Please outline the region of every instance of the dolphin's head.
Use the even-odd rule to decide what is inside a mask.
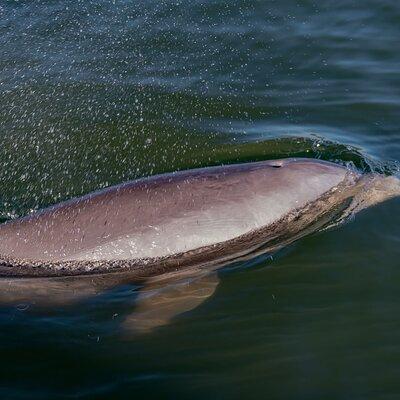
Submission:
[[[287,171],[300,171],[303,173],[319,175],[319,174],[324,175],[328,174],[344,176],[344,175],[352,170],[342,165],[335,163],[327,161],[317,159],[305,158],[283,158],[285,159],[280,159],[264,161],[264,163],[272,167],[277,169],[281,168]],[[355,173],[354,171],[351,172]]]
[[[284,186],[289,187],[293,192],[293,198],[300,196],[311,200],[336,187],[344,181],[354,182],[360,177],[360,173],[354,170],[338,164],[326,161],[302,158],[290,158],[286,159],[281,159],[265,161],[264,163],[275,169],[271,175],[275,175],[274,179],[270,178],[271,182],[276,182],[277,188]]]
[[[291,212],[299,209],[322,198],[330,191],[335,196],[354,186],[360,177],[360,173],[344,166],[337,164],[320,160],[299,158],[271,160],[258,163],[258,170],[251,173],[253,185],[256,189],[254,193],[254,209],[259,211],[259,218],[270,223]]]

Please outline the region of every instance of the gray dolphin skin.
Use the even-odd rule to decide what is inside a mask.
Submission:
[[[326,213],[330,212],[352,194],[348,189],[354,186],[360,175],[336,164],[306,159],[287,159],[199,169],[152,177],[119,185],[39,211],[26,217],[8,222],[0,226],[0,274],[11,276],[58,276],[127,271],[135,271],[142,276],[152,276],[184,266],[234,259],[239,255],[250,252],[274,238],[293,236]],[[298,222],[288,226],[287,221],[291,216],[302,217],[310,207],[312,214],[311,221]],[[327,198],[321,206],[321,198]]]
[[[145,321],[147,327],[165,324],[171,317],[200,303],[206,296],[198,296],[198,286],[193,292],[192,301],[188,301],[187,291],[180,296],[179,285],[173,284],[172,296],[165,296],[165,288],[172,282],[187,282],[188,277],[201,277],[197,282],[204,281],[209,296],[216,288],[215,274],[209,280],[203,271],[212,271],[233,261],[278,249],[309,233],[313,232],[353,214],[361,209],[400,194],[398,178],[373,174],[364,174],[337,164],[318,160],[298,158],[267,161],[205,168],[166,174],[137,180],[112,187],[44,209],[25,217],[0,224],[0,282],[0,301],[18,300],[23,292],[24,300],[29,292],[39,298],[60,298],[62,302],[71,298],[70,288],[76,287],[74,295],[84,297],[127,280],[145,280],[149,287],[163,287],[162,298],[175,298],[178,305],[176,311],[169,300],[167,311],[150,322],[146,319],[157,307],[161,309],[157,296],[149,297],[136,309],[145,311],[127,319],[136,323]]]

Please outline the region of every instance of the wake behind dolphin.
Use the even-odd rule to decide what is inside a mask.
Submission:
[[[376,174],[364,174],[337,164],[313,159],[283,159],[243,164],[205,168],[155,176],[126,183],[71,200],[0,225],[0,276],[31,278],[18,281],[7,279],[7,291],[0,296],[16,299],[21,292],[44,296],[59,293],[64,281],[60,277],[75,277],[68,281],[78,283],[80,295],[89,295],[127,280],[145,279],[158,287],[168,287],[166,283],[191,274],[186,271],[200,271],[203,280],[205,271],[211,271],[235,260],[278,249],[305,235],[341,220],[364,208],[400,194],[399,179]],[[156,295],[138,309],[146,310],[139,319],[135,313],[131,321],[143,320],[151,327],[199,303],[198,289],[190,302],[186,293],[180,297],[175,287],[166,311],[155,319],[158,323],[149,324],[146,316],[161,307]],[[209,295],[214,291],[217,281],[205,279]],[[69,297],[62,288],[62,300]],[[94,278],[89,280],[82,275],[89,275]]]

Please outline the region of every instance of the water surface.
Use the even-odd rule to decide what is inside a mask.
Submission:
[[[292,156],[315,157],[352,164],[363,170],[395,171],[400,157],[400,51],[400,4],[395,0],[369,1],[208,1],[99,0],[81,1],[53,0],[0,0],[0,218],[6,220],[70,197],[141,176],[187,168]],[[397,399],[400,394],[400,269],[399,200],[393,200],[366,211],[345,226],[305,238],[272,257],[222,271],[217,292],[202,305],[149,334],[130,338],[121,334],[121,323],[132,308],[136,287],[118,287],[71,306],[59,306],[44,310],[32,303],[0,306],[0,397],[6,399],[104,398],[221,399],[257,398],[280,399]]]

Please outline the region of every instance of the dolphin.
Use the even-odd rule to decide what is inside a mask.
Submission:
[[[34,301],[40,303],[66,303],[84,298],[126,282],[140,282],[142,290],[136,299],[135,310],[125,321],[129,329],[146,331],[167,323],[176,315],[194,308],[213,293],[218,283],[216,271],[223,266],[238,260],[277,250],[308,234],[338,223],[366,207],[400,195],[400,184],[397,177],[378,174],[363,174],[355,169],[334,163],[313,159],[292,158],[212,167],[175,172],[131,181],[75,198],[0,225],[0,302]]]

